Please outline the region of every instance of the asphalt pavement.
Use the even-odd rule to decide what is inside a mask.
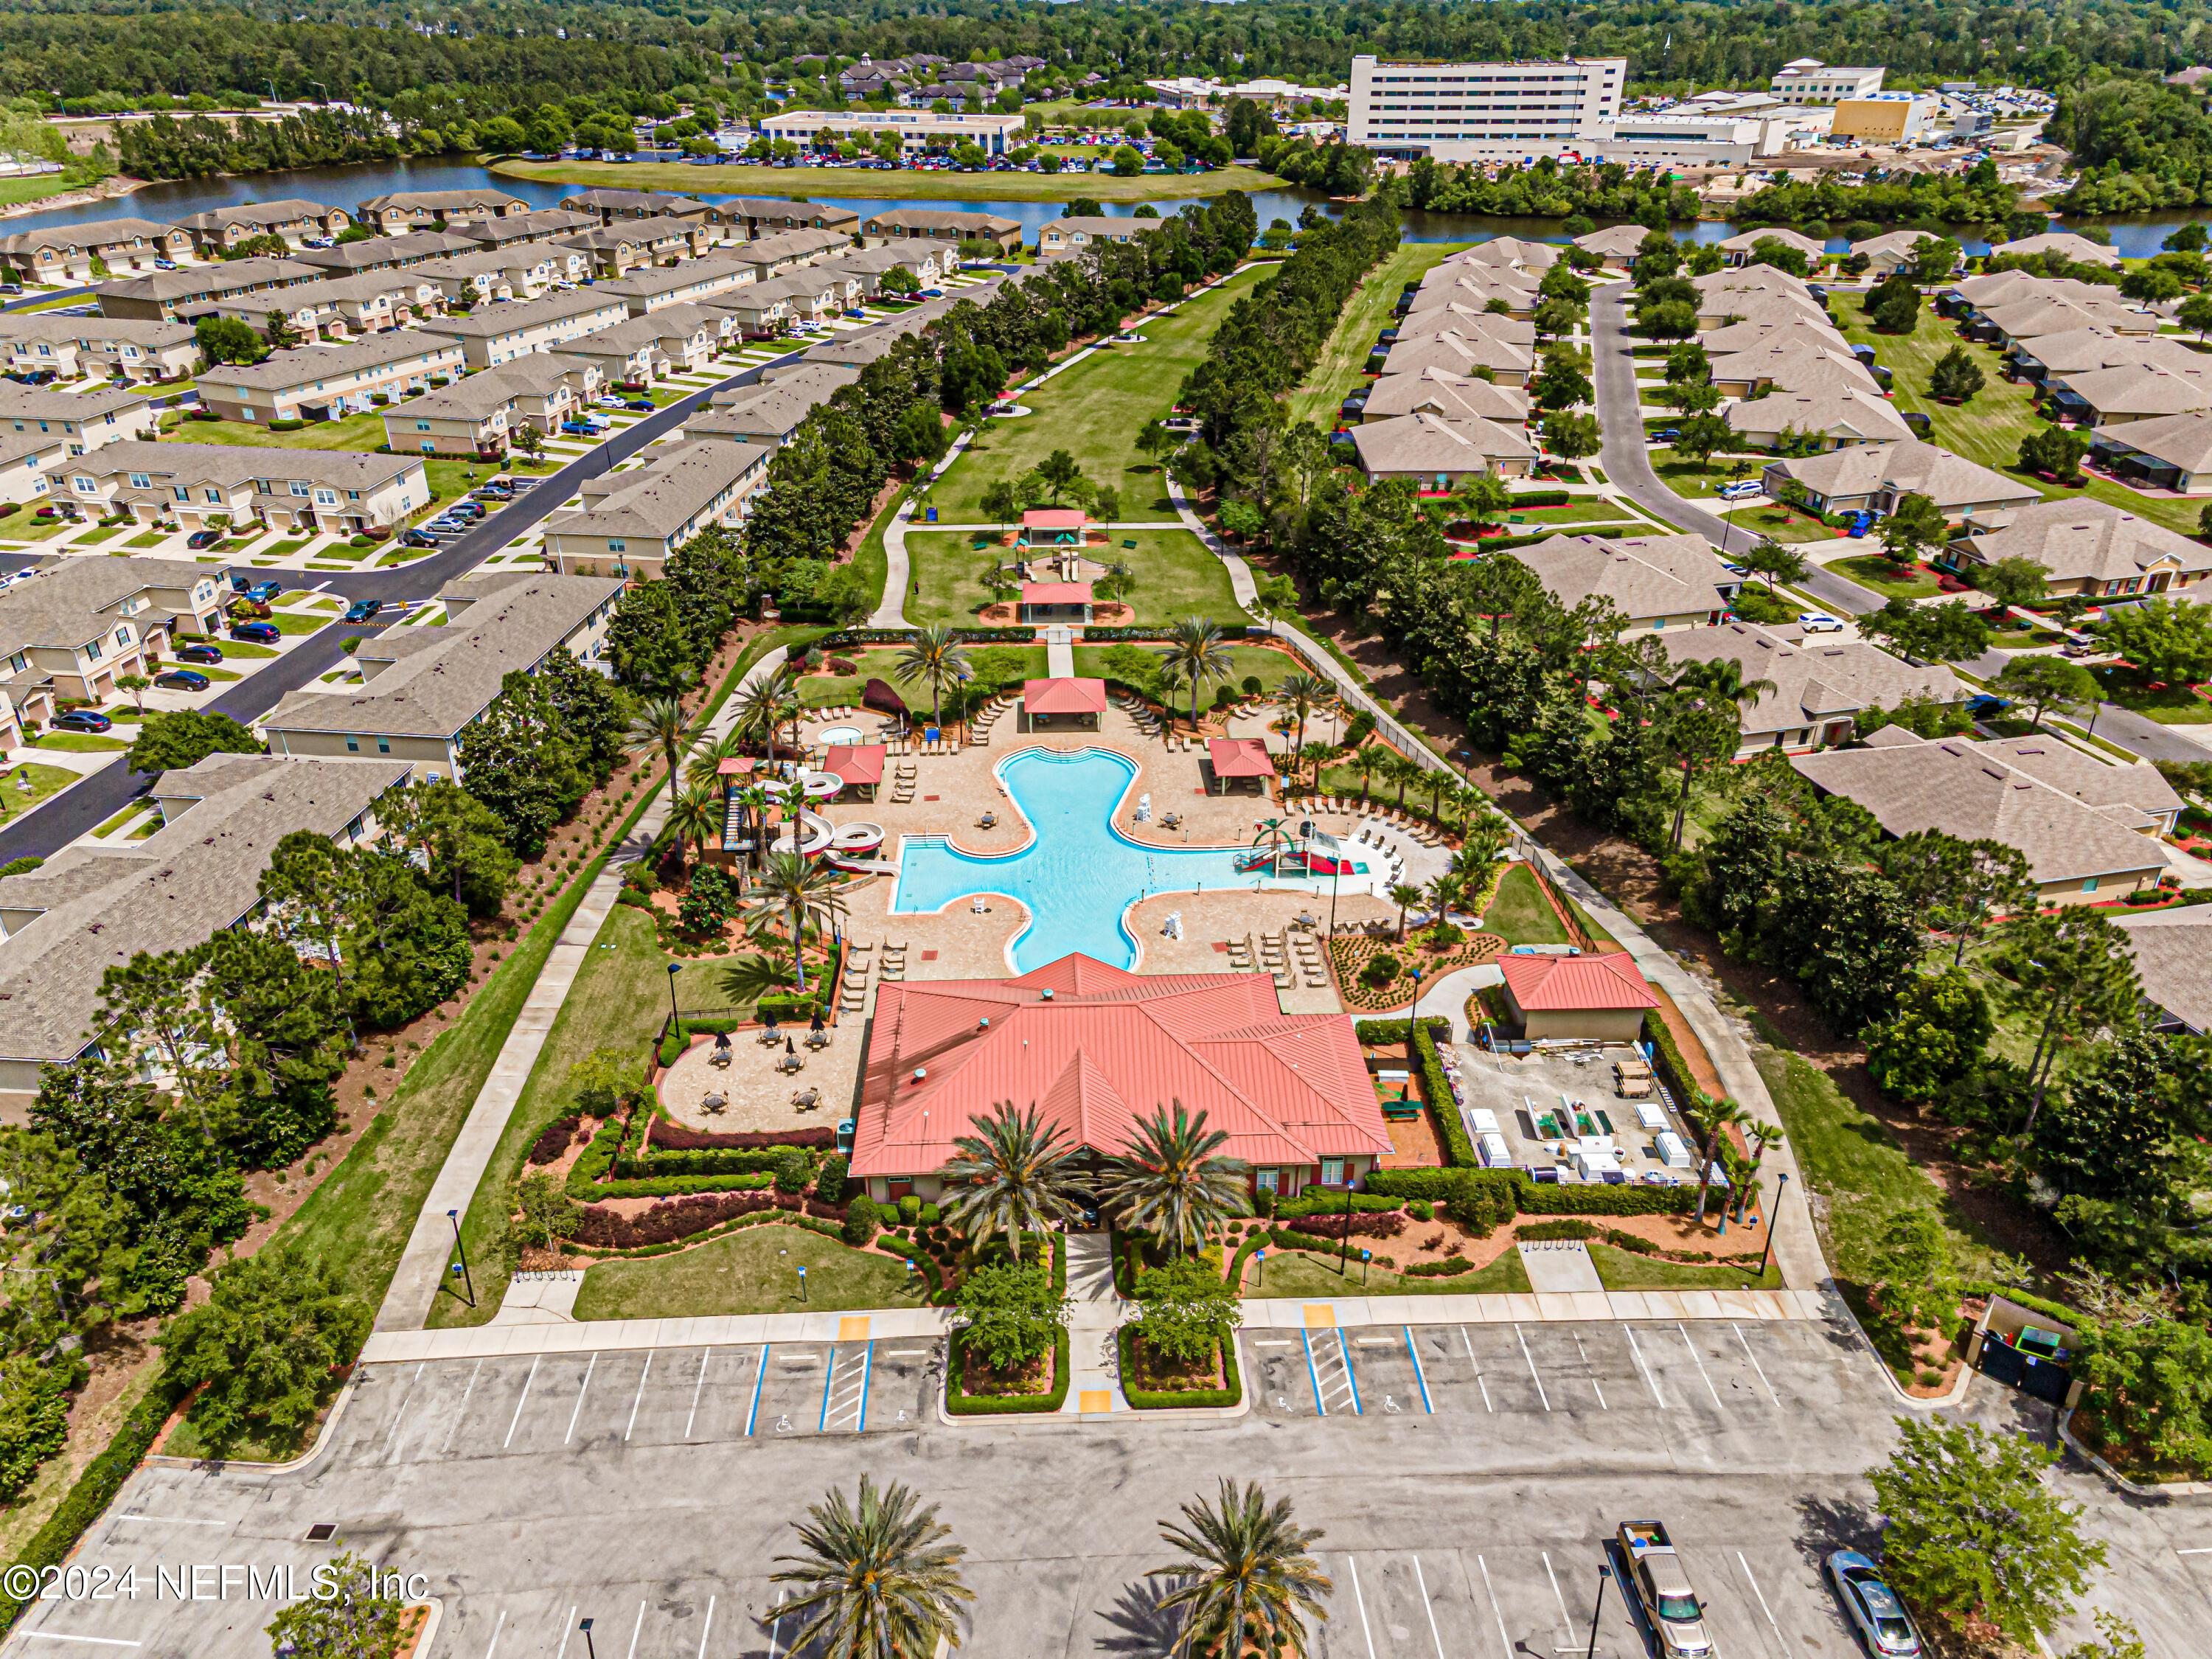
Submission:
[[[1674,493],[1652,468],[1644,435],[1644,413],[1635,383],[1636,366],[1627,325],[1625,283],[1607,283],[1595,287],[1590,302],[1595,383],[1602,440],[1600,460],[1610,485],[1639,507],[1682,530],[1703,535],[1727,555],[1731,547],[1739,552],[1756,539],[1754,533]],[[1839,615],[1858,615],[1881,609],[1883,596],[1810,563],[1807,578],[1795,586]]]
[[[538,486],[427,557],[401,567],[328,573],[319,588],[348,599],[424,600],[531,530],[591,480],[678,427],[719,391],[757,383],[763,369],[798,357],[796,350],[768,364],[754,366],[673,402],[538,481]],[[153,775],[130,772],[119,760],[0,829],[0,864],[26,856],[46,857],[111,817],[152,786]],[[331,623],[253,673],[205,707],[250,726],[294,690],[310,684],[340,660],[345,637],[376,634],[387,625]]]

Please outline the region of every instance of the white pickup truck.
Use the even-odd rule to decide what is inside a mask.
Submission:
[[[1618,1533],[1619,1546],[1627,1562],[1634,1593],[1659,1644],[1662,1659],[1711,1659],[1713,1647],[1702,1623],[1702,1607],[1664,1525],[1657,1522],[1621,1522]]]

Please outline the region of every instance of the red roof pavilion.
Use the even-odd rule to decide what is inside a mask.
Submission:
[[[1108,700],[1104,680],[1095,678],[1064,678],[1025,680],[1023,696],[1025,711],[1031,714],[1075,715],[1103,714]]]
[[[839,776],[847,786],[877,785],[882,781],[887,746],[879,743],[867,744],[832,746],[827,749],[824,769]]]
[[[1576,957],[1510,954],[1499,959],[1500,970],[1517,1005],[1525,1011],[1626,1010],[1656,1008],[1659,1001],[1646,984],[1631,954],[1624,951]]]
[[[1276,770],[1275,763],[1261,739],[1217,738],[1207,739],[1209,762],[1217,777],[1272,777]]]

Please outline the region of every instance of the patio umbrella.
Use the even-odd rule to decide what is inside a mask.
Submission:
[[[787,1055],[795,1055],[795,1046],[793,1040],[787,1036],[786,1041]]]
[[[810,1030],[817,1032],[824,1029],[825,1023],[817,1007],[811,1016],[810,1023]]]

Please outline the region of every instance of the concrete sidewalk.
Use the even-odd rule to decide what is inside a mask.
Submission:
[[[735,1315],[677,1319],[497,1325],[428,1330],[380,1330],[371,1335],[360,1358],[366,1364],[483,1358],[505,1356],[767,1344],[856,1342],[884,1338],[939,1338],[951,1332],[952,1310],[926,1308],[769,1315]]]

